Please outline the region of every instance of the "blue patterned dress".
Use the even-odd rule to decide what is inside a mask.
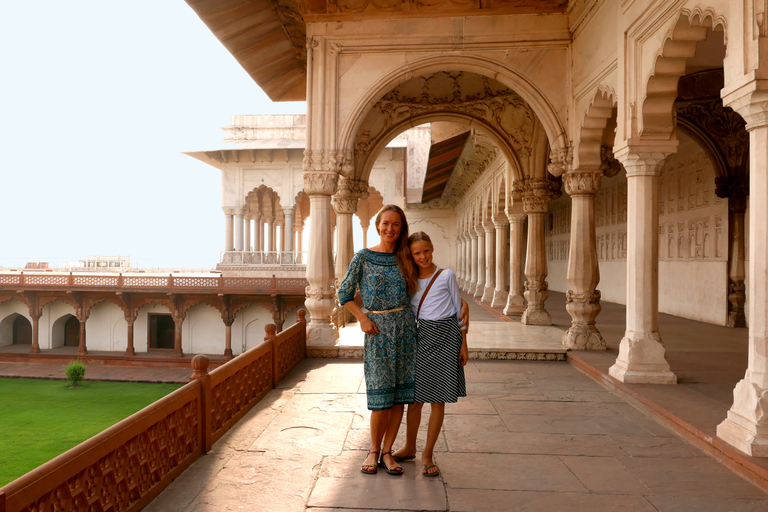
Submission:
[[[378,328],[379,334],[365,334],[364,363],[368,410],[386,410],[397,404],[409,404],[414,402],[414,383],[417,334],[414,316],[409,306],[409,299],[405,280],[397,264],[396,254],[375,252],[368,249],[364,249],[355,254],[338,291],[339,300],[342,305],[354,299],[355,291],[359,287],[364,307],[369,311],[380,311],[394,309],[405,306],[402,310],[389,313],[365,313]]]

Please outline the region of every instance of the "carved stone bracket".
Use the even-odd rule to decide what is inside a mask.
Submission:
[[[368,185],[365,181],[348,179],[342,176],[338,182],[338,187],[337,191],[333,197],[333,203],[334,209],[337,214],[354,214],[357,210],[358,200],[365,199],[369,197]]]
[[[611,147],[601,146],[601,166],[600,168],[604,176],[610,178],[616,176],[621,169],[621,165],[619,161],[615,159],[613,152]]]
[[[338,173],[334,172],[325,172],[305,171],[303,176],[304,178],[304,192],[311,196],[312,195],[332,195],[336,192],[338,177]]]
[[[588,169],[584,167],[579,169],[570,171],[562,176],[564,186],[567,193],[572,196],[579,195],[592,195],[599,191],[602,174],[601,168]]]
[[[550,153],[550,162],[548,165],[547,169],[549,173],[556,177],[562,176],[565,173],[571,168],[573,159],[573,149],[570,145],[563,148],[553,149]]]
[[[552,194],[551,187],[547,179],[535,178],[525,180],[523,196],[523,204],[525,213],[546,213],[549,200]]]
[[[719,176],[715,178],[715,194],[719,197],[729,199],[729,209],[734,212],[738,213],[742,213],[746,212],[747,200],[749,194],[748,187],[747,177],[730,175],[728,176]]]

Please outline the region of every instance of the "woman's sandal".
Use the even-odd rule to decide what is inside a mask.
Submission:
[[[385,470],[388,474],[393,475],[403,475],[403,469],[398,465],[390,467],[383,461],[384,456],[389,455],[394,459],[390,450],[387,452],[383,452],[379,461],[379,467]]]
[[[369,451],[367,456],[371,454],[376,454],[376,461],[372,464],[365,464],[365,461],[361,468],[361,472],[365,474],[377,474],[378,470],[379,451]]]
[[[428,466],[426,464],[422,464],[423,467],[422,474],[425,477],[437,477],[440,475],[440,471],[437,465],[435,464]],[[430,470],[434,468],[438,471],[431,473],[430,474]]]
[[[393,454],[392,456],[395,461],[399,463],[400,462],[413,460],[416,458],[416,454],[412,455],[401,456],[395,455]]]

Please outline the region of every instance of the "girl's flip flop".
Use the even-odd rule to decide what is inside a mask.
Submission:
[[[422,464],[423,468],[422,475],[425,477],[436,477],[440,475],[440,471],[437,465],[435,464],[428,466],[426,464]],[[437,468],[436,472],[432,473],[428,472],[433,468]]]

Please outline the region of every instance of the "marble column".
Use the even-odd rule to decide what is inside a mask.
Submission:
[[[658,254],[659,178],[665,157],[672,152],[655,152],[651,149],[647,152],[631,152],[628,146],[615,151],[615,156],[623,165],[626,170],[628,186],[627,207],[627,279],[626,330],[619,347],[619,354],[614,365],[610,367],[609,374],[620,381],[630,383],[676,384],[676,376],[671,372],[665,357],[665,350],[658,330]]]
[[[277,224],[275,221],[274,217],[270,217],[268,221],[269,229],[269,251],[274,253],[277,249],[277,241],[276,232]]]
[[[472,243],[469,231],[465,231],[462,235],[464,242],[464,257],[465,275],[462,291],[468,292],[471,285],[472,277]]]
[[[236,210],[234,216],[234,251],[243,251],[243,230],[243,214],[242,210]]]
[[[336,192],[338,176],[336,171],[325,171],[321,169],[334,167],[322,165],[319,157],[312,154],[322,152],[306,150],[304,166],[304,191],[308,194],[310,203],[310,239],[306,276],[309,283],[305,303],[306,308],[310,315],[310,320],[307,326],[307,344],[311,346],[333,346],[337,338],[335,328],[331,322],[331,315],[336,305],[336,292],[333,284],[334,278],[333,250],[331,232],[331,196]]]
[[[234,221],[233,214],[231,210],[225,210],[225,251],[234,251],[234,227],[233,225]]]
[[[507,235],[509,228],[509,223],[503,211],[498,218],[494,218],[495,238],[495,283],[491,307],[501,307],[505,306],[509,295],[508,286],[508,273],[509,265],[508,261],[509,255],[509,247],[507,241]]]
[[[512,204],[508,207],[507,216],[509,223],[510,248],[509,265],[509,292],[504,312],[508,316],[522,315],[526,309],[524,294],[524,269],[526,249],[525,226],[528,215],[524,212],[522,198],[522,185],[518,180],[512,183]]]
[[[725,420],[717,427],[717,436],[736,448],[753,457],[768,457],[768,253],[766,249],[768,245],[768,120],[765,115],[768,110],[768,101],[759,103],[743,102],[740,109],[738,103],[732,106],[747,122],[746,128],[749,133],[749,194],[750,198],[749,219],[749,280],[746,288],[748,293],[749,325],[748,365],[744,378],[736,384],[733,392],[734,400]],[[756,91],[761,95],[763,99],[766,93],[762,91]]]
[[[729,307],[727,327],[746,327],[745,305],[746,301],[745,244],[745,217],[747,198],[747,193],[743,189],[728,196],[729,206],[729,291],[728,297]]]
[[[457,283],[460,290],[463,284],[464,278],[464,263],[463,259],[464,255],[463,244],[463,239],[461,235],[457,233],[456,240],[456,273]]]
[[[598,168],[582,168],[566,172],[563,176],[563,182],[566,191],[572,198],[571,213],[570,245],[567,272],[567,279],[571,288],[566,294],[566,308],[572,319],[572,324],[561,340],[566,348],[574,350],[605,350],[606,343],[595,325],[595,319],[601,310],[600,293],[596,288],[600,279],[595,228],[595,194],[599,190],[602,171]]]
[[[470,271],[470,281],[468,286],[466,292],[473,296],[477,285],[478,273],[477,263],[478,259],[478,236],[473,226],[469,230],[469,235],[471,243],[470,260],[469,259]]]
[[[475,230],[477,238],[477,256],[474,261],[477,268],[476,283],[474,287],[471,291],[472,295],[477,298],[481,298],[484,290],[485,276],[485,232],[482,224],[475,225]]]
[[[485,285],[482,294],[481,301],[489,303],[493,301],[495,290],[496,250],[496,239],[495,228],[492,221],[489,219],[483,224],[485,244],[485,259],[484,263],[485,267]]]
[[[551,316],[545,308],[545,302],[548,296],[548,285],[546,278],[548,273],[545,242],[547,207],[551,193],[547,179],[532,178],[525,181],[523,200],[524,210],[528,215],[528,233],[525,272],[526,279],[524,296],[527,302],[527,307],[521,318],[522,323],[528,325],[551,325]]]
[[[87,318],[79,319],[80,324],[79,337],[79,342],[78,347],[76,353],[77,356],[83,356],[87,354],[86,337],[86,326]]]
[[[32,343],[30,349],[30,354],[37,354],[41,353],[39,345],[39,321],[42,313],[38,314],[32,315]]]
[[[251,238],[252,224],[251,222],[252,218],[247,214],[244,218],[244,251],[251,252]]]
[[[333,205],[336,216],[336,236],[337,246],[335,272],[336,277],[339,281],[343,280],[354,253],[353,226],[353,215],[357,210],[358,200],[368,198],[368,188],[366,182],[339,177],[337,193],[333,196]]]
[[[295,207],[283,207],[284,217],[285,217],[283,251],[288,252],[293,252],[294,248],[294,219]]]

